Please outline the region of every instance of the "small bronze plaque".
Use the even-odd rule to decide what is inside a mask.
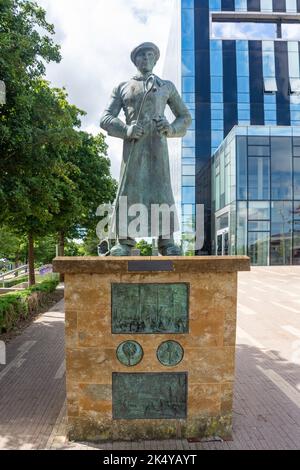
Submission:
[[[181,373],[112,373],[113,419],[185,419],[187,415],[187,372]]]
[[[125,341],[118,346],[116,353],[118,359],[123,365],[130,366],[134,366],[136,365],[142,360],[143,356],[143,350],[141,346],[138,342],[134,341]]]
[[[131,272],[169,272],[173,271],[173,262],[169,260],[165,260],[159,261],[155,260],[151,261],[145,260],[134,260],[132,261],[128,261],[128,271]]]
[[[185,283],[155,284],[138,284],[114,283],[112,286],[112,333],[138,333],[142,334],[147,333],[184,333],[188,332],[189,285]]]
[[[160,363],[166,366],[174,366],[178,364],[182,361],[184,355],[184,351],[182,347],[179,343],[175,341],[170,340],[164,342],[160,344],[157,350],[157,357]]]

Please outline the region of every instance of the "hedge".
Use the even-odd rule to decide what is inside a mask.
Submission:
[[[56,288],[59,282],[56,278],[51,280],[46,280],[36,285],[18,292],[14,292],[6,294],[0,296],[0,333],[8,332],[21,320],[27,319],[32,315],[38,312],[39,308],[43,306],[49,299],[49,296]]]

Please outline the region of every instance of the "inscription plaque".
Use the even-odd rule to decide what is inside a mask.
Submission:
[[[157,357],[160,363],[166,366],[174,366],[178,364],[182,361],[184,353],[182,346],[177,342],[175,341],[170,340],[164,342],[160,344],[157,350]]]
[[[112,286],[112,333],[184,333],[188,332],[188,309],[189,285],[185,283],[155,284],[140,284],[114,283]]]
[[[118,346],[116,353],[118,360],[123,364],[127,366],[132,366],[136,365],[142,360],[143,356],[143,350],[141,346],[138,342],[134,341],[125,341]]]
[[[187,412],[187,373],[112,373],[112,380],[113,412],[113,419],[182,419],[186,418]]]

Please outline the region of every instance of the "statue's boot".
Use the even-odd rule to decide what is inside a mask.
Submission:
[[[158,247],[159,253],[163,256],[181,256],[182,254],[181,248],[179,246],[175,245],[173,238],[167,240],[160,238],[159,237],[158,243]]]
[[[111,248],[110,253],[111,256],[130,256],[131,254],[131,246],[124,244],[118,244]]]
[[[110,255],[113,256],[131,256],[131,249],[134,248],[135,244],[136,243],[134,239],[128,237],[127,239],[123,239],[119,240],[118,244],[115,245],[110,251]]]

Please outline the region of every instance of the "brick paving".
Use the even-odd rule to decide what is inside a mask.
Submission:
[[[245,272],[239,274],[237,346],[236,355],[236,375],[234,405],[234,429],[232,441],[189,442],[183,439],[163,441],[129,442],[120,442],[97,444],[67,442],[65,435],[65,421],[64,329],[63,302],[59,303],[37,320],[18,337],[9,343],[7,350],[7,366],[0,366],[0,449],[94,449],[113,450],[132,449],[160,450],[274,449],[300,449],[300,267],[288,267],[252,268],[251,273]]]

